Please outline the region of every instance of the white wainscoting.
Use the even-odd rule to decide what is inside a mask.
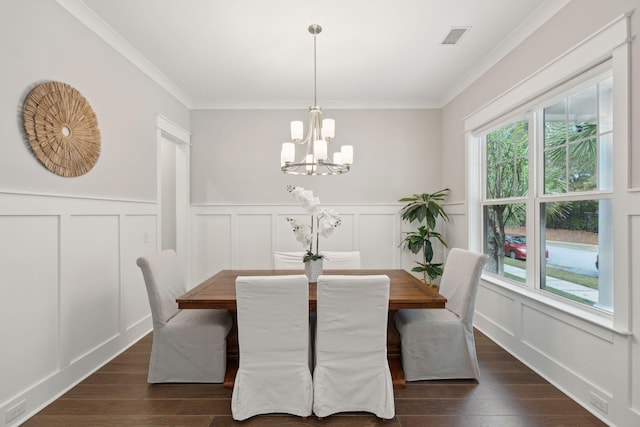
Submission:
[[[590,393],[594,393],[608,401],[610,414],[615,411],[616,405],[624,404],[623,397],[613,392],[615,375],[611,373],[616,369],[625,369],[620,366],[614,368],[608,364],[615,359],[615,352],[621,350],[614,345],[614,333],[610,330],[530,298],[526,295],[488,282],[482,282],[478,294],[474,324],[480,330],[524,363],[597,416],[608,419],[604,414],[598,412],[590,403]],[[624,412],[621,408],[617,408],[618,416]]]
[[[482,280],[478,293],[474,323],[476,327],[524,363],[597,416],[613,426],[640,426],[640,345],[636,337],[628,331],[615,329],[574,314],[570,309],[563,309],[552,297],[547,301],[541,296],[535,297],[516,286],[508,287]],[[628,260],[638,259],[640,252],[640,215],[628,215],[630,231]],[[628,330],[635,331],[640,330],[640,316],[636,315],[640,307],[640,292],[632,292],[629,299],[631,310],[635,312]],[[631,281],[636,286],[640,272],[638,262],[620,268],[629,268]],[[591,402],[593,394],[608,402],[607,413],[600,411]],[[623,285],[614,287],[618,292],[627,288]]]
[[[302,251],[300,244],[296,241],[287,217],[309,220],[303,210],[297,205],[192,205],[192,260],[191,271],[194,285],[222,269],[239,268],[272,269],[272,255],[274,251]],[[329,238],[320,238],[320,250],[357,250],[361,252],[362,268],[399,268],[411,270],[415,256],[399,247],[403,237],[402,232],[413,228],[401,221],[399,214],[402,204],[377,205],[330,205],[324,206],[335,210],[341,215],[342,223]]]
[[[14,425],[24,420],[125,349],[151,330],[150,311],[143,278],[135,262],[138,256],[157,251],[157,207],[156,203],[0,192],[0,312],[2,316],[0,364],[0,425]],[[6,424],[5,411],[24,399],[26,403],[26,413]]]

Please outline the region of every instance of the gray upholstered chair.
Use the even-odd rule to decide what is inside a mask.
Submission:
[[[387,275],[348,276],[344,275],[320,275],[317,284],[317,319],[314,380],[314,398],[313,411],[319,417],[325,417],[338,412],[365,411],[384,419],[392,419],[395,414],[393,387],[387,356],[387,328],[390,281]]]
[[[306,417],[311,415],[313,392],[312,378],[309,366],[309,287],[306,275],[292,275],[288,276],[239,276],[236,281],[237,317],[239,352],[239,366],[234,385],[231,404],[233,419],[243,420],[255,415],[271,413],[285,413]]]
[[[175,299],[185,293],[186,287],[174,250],[166,250],[156,254],[138,258],[137,265],[141,268],[146,286],[153,319],[153,339],[148,376],[148,383],[184,382],[189,383],[223,383],[226,367],[226,337],[232,326],[232,319],[227,310],[179,310]]]
[[[399,309],[395,316],[395,325],[401,336],[401,352],[404,375],[407,381],[438,379],[477,378],[479,374],[473,331],[473,318],[476,294],[483,266],[488,260],[488,256],[454,247],[449,253],[441,280],[439,292],[447,298],[446,309]]]

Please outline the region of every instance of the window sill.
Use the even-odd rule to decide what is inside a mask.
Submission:
[[[489,273],[483,273],[481,279],[481,283],[483,282],[497,286],[519,295],[529,300],[535,301],[546,306],[619,335],[626,336],[632,335],[629,330],[622,330],[614,326],[613,315],[590,308],[586,307],[583,308],[569,302],[566,302],[547,294],[547,292],[537,290],[533,290],[522,285],[518,285],[493,274]]]

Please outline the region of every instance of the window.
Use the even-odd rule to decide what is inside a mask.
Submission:
[[[574,302],[612,312],[612,217],[611,213],[612,181],[612,98],[613,80],[608,72],[579,83],[548,100],[531,105],[519,118],[510,120],[483,133],[480,138],[483,148],[483,193],[481,197],[484,251],[490,258],[485,270],[520,285],[537,289]]]
[[[507,266],[505,271],[504,257],[508,256],[514,259],[526,260],[526,245],[520,242],[525,240],[524,231],[526,227],[526,196],[528,192],[528,150],[529,146],[528,121],[524,119],[507,124],[485,135],[485,189],[486,199],[483,212],[485,253],[490,256],[490,260],[484,269],[522,282],[526,277],[526,270],[515,272]]]
[[[464,119],[466,138],[468,248],[489,254],[492,259],[483,275],[483,286],[515,300],[529,300],[614,330],[626,330],[632,319],[631,301],[633,284],[632,275],[633,255],[630,250],[636,243],[633,217],[637,216],[638,178],[630,164],[638,158],[632,149],[630,105],[631,95],[630,18],[625,14],[499,95]],[[484,302],[486,310],[500,309],[498,300],[487,298]],[[569,262],[558,263],[558,255]]]

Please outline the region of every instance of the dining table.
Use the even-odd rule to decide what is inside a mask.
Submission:
[[[401,341],[393,320],[395,312],[400,309],[425,309],[444,308],[447,299],[437,292],[437,288],[429,286],[404,269],[355,269],[353,270],[324,270],[323,275],[388,275],[390,282],[387,333],[387,355],[394,388],[405,388],[405,382],[401,362]],[[179,309],[228,309],[234,320],[232,328],[227,337],[227,367],[224,382],[225,388],[232,388],[238,367],[239,353],[237,327],[235,282],[238,276],[269,276],[303,274],[302,270],[275,270],[232,269],[220,271],[176,299]],[[316,283],[309,283],[309,310],[315,310],[317,302]]]

